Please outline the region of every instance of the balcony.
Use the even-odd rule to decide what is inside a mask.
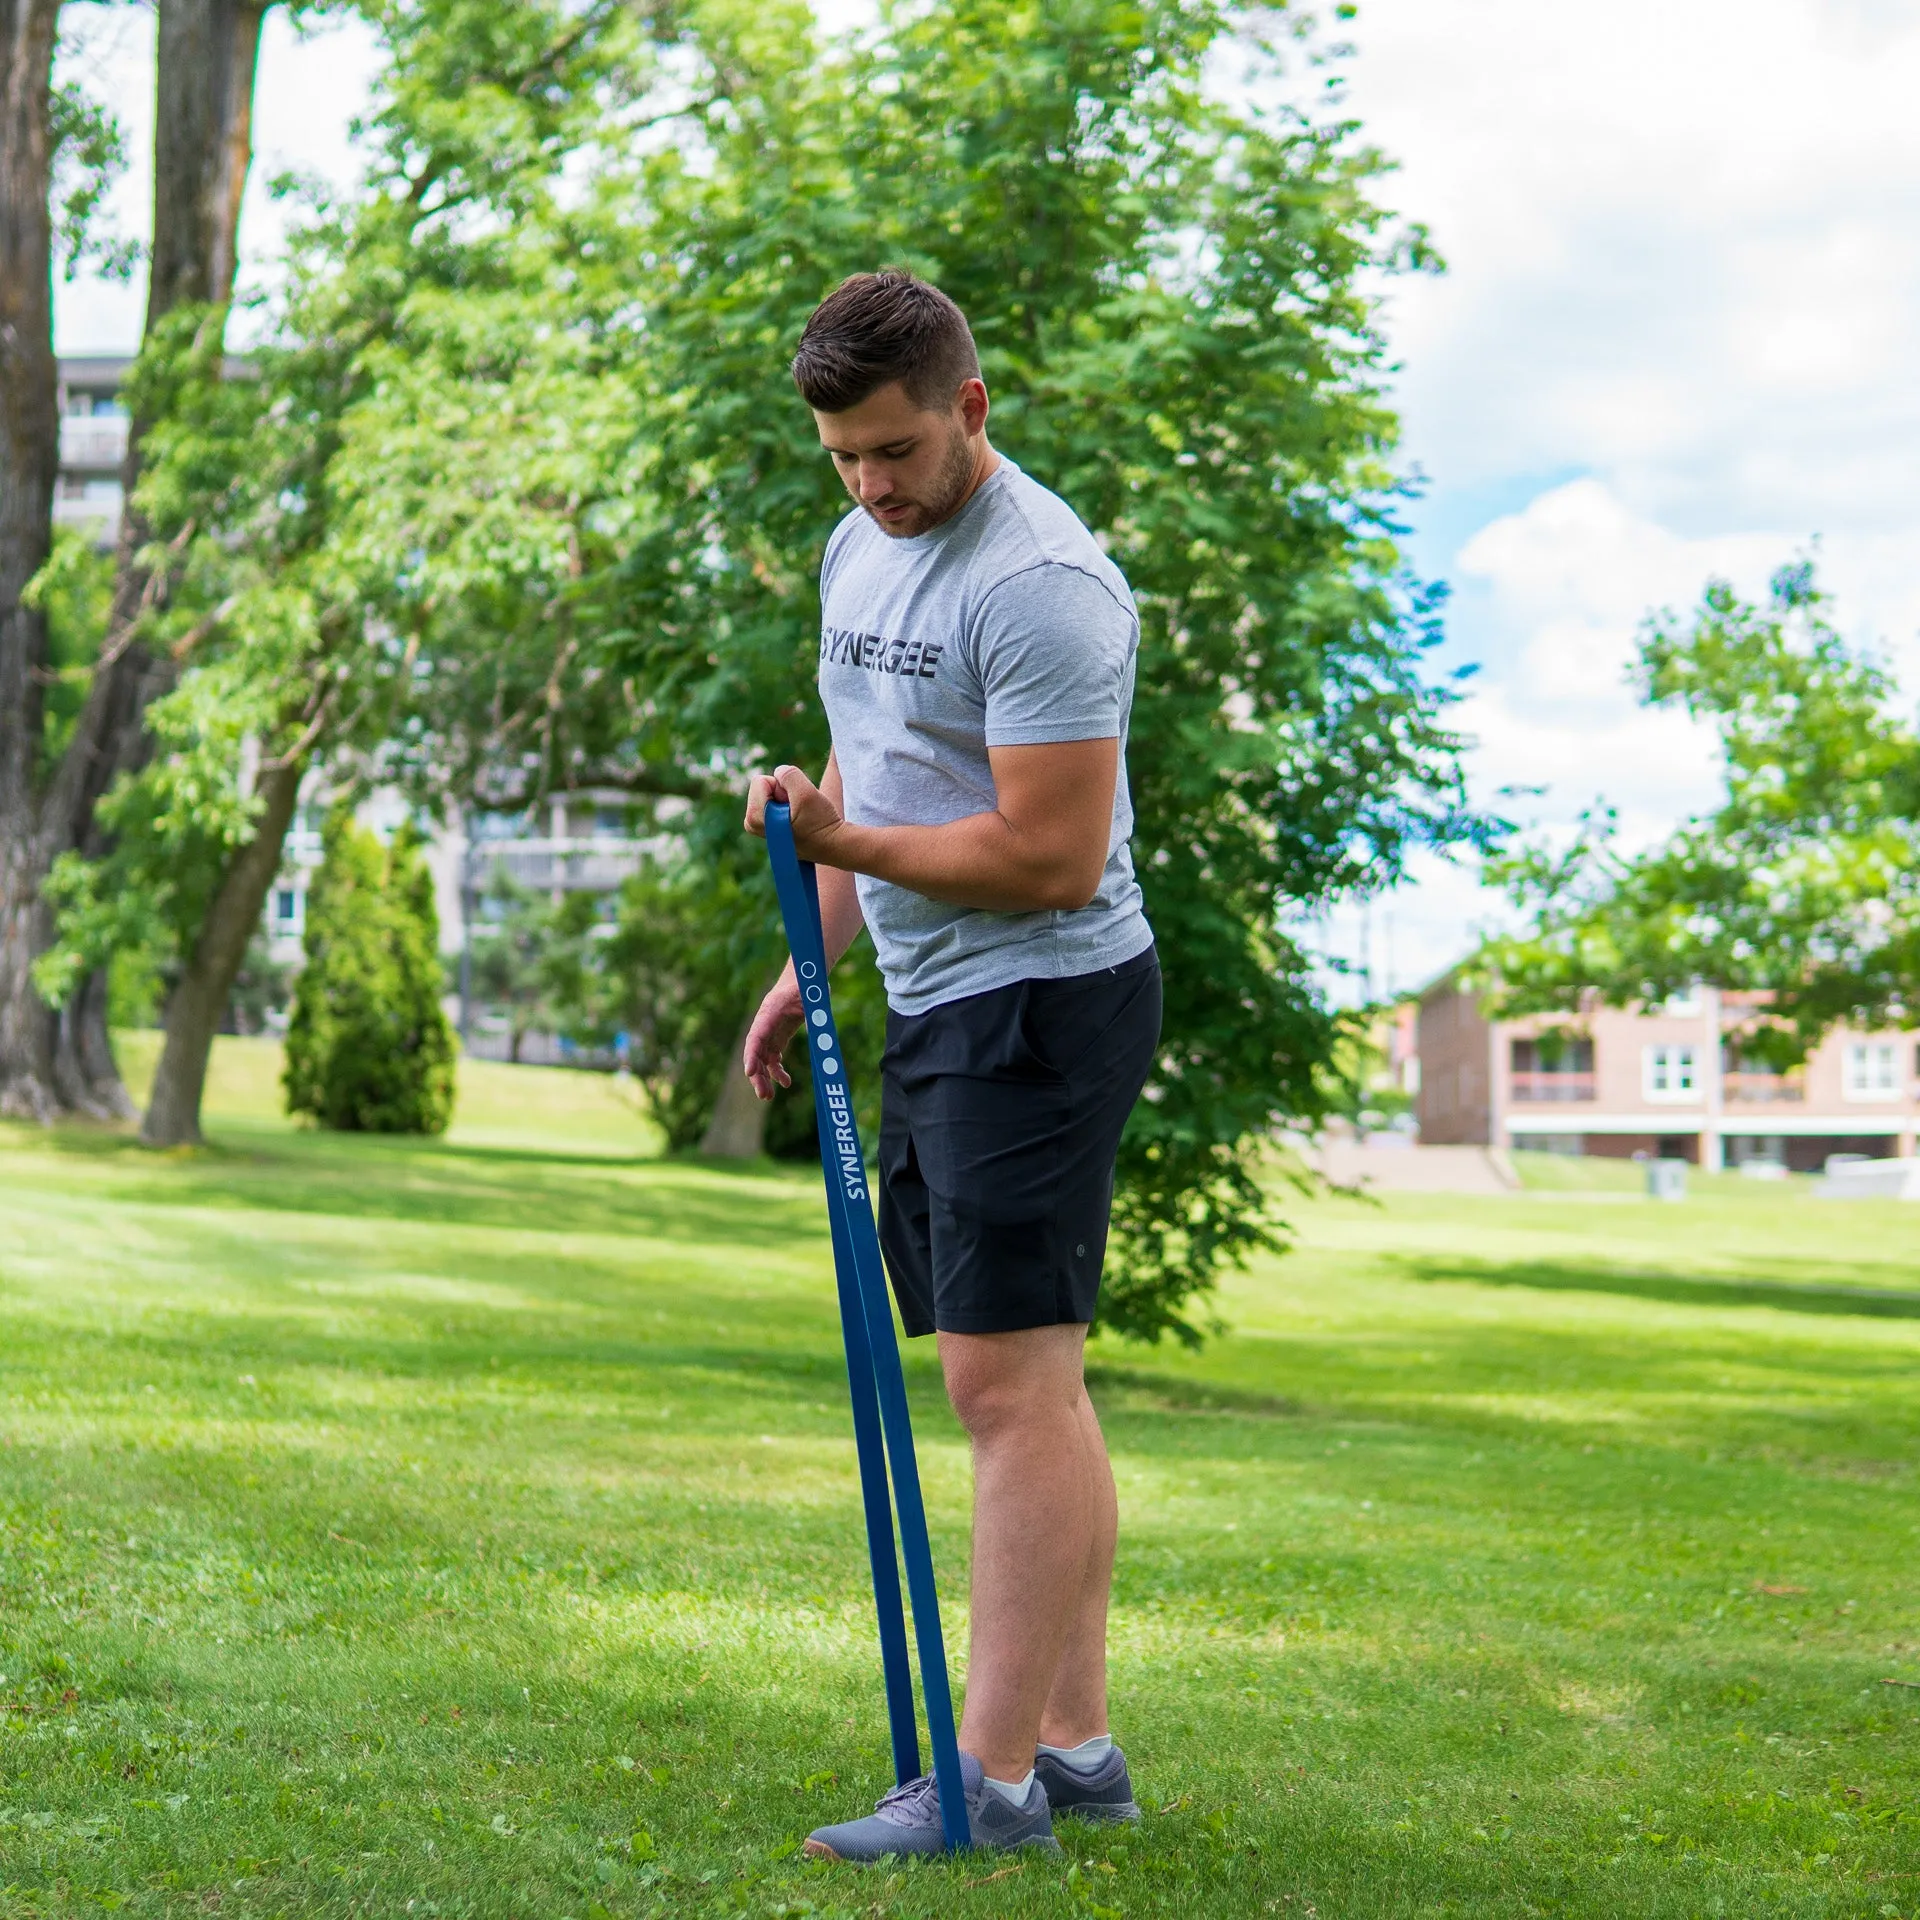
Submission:
[[[1510,1097],[1515,1104],[1563,1103],[1590,1101],[1595,1097],[1596,1077],[1593,1072],[1530,1070],[1510,1073]]]
[[[1806,1097],[1804,1082],[1800,1076],[1754,1071],[1728,1071],[1723,1077],[1723,1097],[1726,1103],[1750,1105],[1803,1104]]]
[[[612,891],[640,870],[648,843],[623,837],[597,836],[559,838],[506,838],[476,841],[469,847],[466,858],[467,886],[483,893],[499,872],[516,884],[538,891],[563,890]]]
[[[63,470],[102,473],[118,473],[126,456],[129,422],[123,415],[66,416],[60,421],[59,444],[59,464]]]

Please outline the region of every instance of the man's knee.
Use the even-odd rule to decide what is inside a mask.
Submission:
[[[1077,1406],[1083,1392],[1080,1376],[1081,1328],[1042,1328],[1004,1335],[940,1335],[940,1350],[948,1396],[957,1416],[976,1441],[1026,1425],[1065,1418],[1077,1420]]]

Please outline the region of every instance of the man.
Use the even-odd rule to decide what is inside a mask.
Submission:
[[[1139,630],[1127,582],[1067,506],[994,451],[986,437],[989,399],[965,317],[943,293],[902,273],[850,278],[810,318],[792,368],[825,447],[859,508],[840,522],[823,558],[819,682],[834,746],[818,785],[791,765],[752,782],[746,825],[759,834],[768,800],[787,801],[800,856],[817,863],[829,963],[869,927],[889,999],[879,1162],[880,1236],[907,1333],[936,1332],[947,1391],[971,1439],[976,1480],[970,1658],[959,1746],[976,1844],[1056,1847],[1049,1814],[1137,1819],[1125,1760],[1108,1733],[1104,1632],[1117,1523],[1113,1477],[1083,1376],[1083,1350],[1100,1280],[1118,1141],[1158,1044],[1158,964],[1127,848],[1132,819],[1123,760]],[[888,1795],[874,1816],[814,1833],[808,1853],[863,1860],[941,1847],[937,1797],[926,1779]],[[791,967],[765,999],[745,1044],[744,1070],[762,1099],[790,1081],[780,1057],[803,1018]]]

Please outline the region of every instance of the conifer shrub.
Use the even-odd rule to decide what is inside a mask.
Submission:
[[[345,1131],[434,1134],[445,1131],[453,1104],[455,1040],[439,1000],[443,978],[432,886],[415,833],[404,827],[386,848],[343,807],[330,814],[323,832],[323,857],[309,895],[304,942],[305,964],[296,982],[287,1035],[284,1083],[289,1113],[308,1115],[323,1127]]]

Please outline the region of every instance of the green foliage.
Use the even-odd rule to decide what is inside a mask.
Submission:
[[[49,774],[67,750],[105,634],[111,603],[114,563],[112,555],[97,548],[86,531],[56,524],[50,553],[23,594],[25,602],[43,612],[47,636],[45,668],[47,679],[43,704],[42,767]]]
[[[1851,648],[1828,622],[1810,563],[1780,569],[1763,604],[1744,603],[1724,581],[1712,581],[1688,621],[1663,613],[1646,622],[1639,648],[1639,683],[1649,704],[1679,706],[1717,731],[1724,791],[1718,805],[1651,850],[1628,856],[1617,851],[1610,814],[1591,815],[1570,847],[1523,846],[1492,869],[1533,922],[1526,934],[1491,945],[1481,963],[1509,1011],[1566,1010],[1588,990],[1616,1003],[1659,1000],[1697,980],[1770,997],[1738,1041],[1745,1056],[1776,1071],[1796,1063],[1834,1024],[1907,1025],[1920,1015],[1920,735],[1895,706],[1895,685],[1879,660]]]
[[[401,446],[353,429],[355,406],[378,407],[382,379],[409,364],[408,314],[445,317],[454,285],[469,299],[448,324],[486,332],[486,297],[517,250],[492,217],[521,218],[588,127],[619,106],[604,53],[632,42],[632,21],[618,9],[528,5],[498,9],[435,5],[378,12],[395,60],[373,134],[371,190],[343,207],[316,205],[295,237],[283,289],[242,371],[225,361],[219,310],[180,306],[150,331],[128,386],[129,405],[149,426],[137,503],[153,536],[141,559],[154,581],[131,637],[178,663],[184,676],[171,717],[157,719],[163,760],[109,801],[116,840],[104,865],[68,860],[55,880],[63,945],[42,970],[56,992],[126,941],[138,947],[145,971],[176,966],[244,835],[164,791],[185,778],[209,796],[214,765],[235,791],[238,716],[263,761],[331,760],[342,775],[394,773],[437,795],[476,764],[510,765],[519,719],[496,742],[485,727],[488,698],[520,706],[526,681],[487,673],[488,627],[462,626],[440,655],[441,686],[478,686],[468,711],[442,697],[431,744],[407,707],[427,673],[419,621],[402,618],[419,555],[382,544],[382,466],[393,462],[399,499],[409,470]],[[478,743],[461,730],[481,710]]]
[[[150,707],[147,718],[155,749],[145,768],[116,782],[99,803],[95,817],[109,838],[109,852],[96,860],[71,852],[57,860],[44,892],[56,908],[58,939],[35,964],[35,985],[50,1004],[61,1005],[91,971],[124,954],[130,976],[170,983],[183,963],[231,856],[251,838],[259,804],[252,792],[244,743],[262,722],[262,688],[249,678],[244,660],[231,656],[194,673]]]
[[[228,998],[227,1021],[224,1029],[240,1036],[259,1036],[269,1031],[270,1017],[286,1010],[296,969],[273,957],[269,936],[261,929],[252,934]]]
[[[125,948],[113,952],[107,966],[108,1018],[110,1028],[116,1031],[156,1027],[162,1022],[168,985],[148,949]]]
[[[707,857],[651,858],[622,891],[620,919],[605,952],[612,1007],[628,1041],[629,1057],[672,1149],[686,1150],[699,1144],[726,1073],[736,1071],[745,1018],[776,977],[786,956],[777,910],[758,842],[745,846],[732,834]],[[884,1044],[885,1003],[864,933],[832,988],[860,1125],[870,1144],[877,1137],[880,1053]],[[788,1063],[796,1084],[776,1095],[768,1120],[766,1147],[776,1158],[818,1155],[812,1097],[805,1064],[790,1050]]]
[[[502,870],[494,876],[480,913],[469,929],[471,998],[508,1014],[511,1059],[517,1062],[525,1035],[537,1031],[588,1041],[602,1037],[599,896],[585,892],[564,893],[558,902],[516,882]]]
[[[102,223],[102,205],[129,164],[124,130],[110,107],[75,81],[61,79],[51,91],[48,133],[53,175],[54,250],[69,283],[85,272],[110,280],[129,280],[146,251],[141,242],[115,235]],[[78,50],[63,37],[56,54],[63,59]]]
[[[323,857],[308,896],[304,966],[296,984],[287,1035],[285,1081],[288,1110],[339,1131],[440,1134],[450,1118],[454,1083],[454,1037],[439,1003],[442,976],[431,882],[413,834],[403,828],[386,848],[343,807],[335,808],[323,829]]]

